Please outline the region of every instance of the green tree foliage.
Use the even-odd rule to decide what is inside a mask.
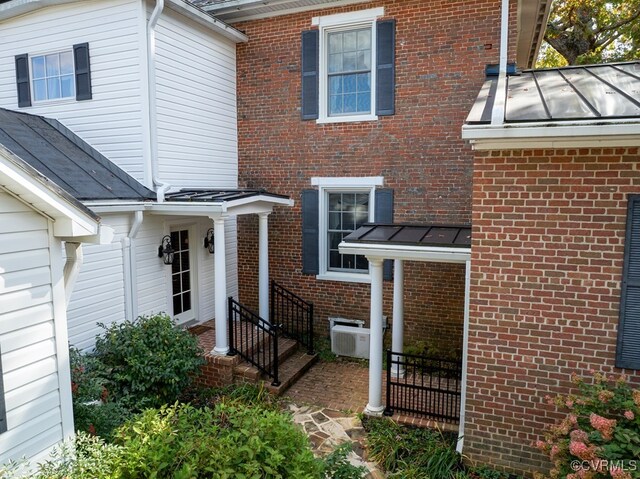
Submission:
[[[570,65],[603,63],[632,60],[640,57],[640,0],[554,0],[536,67],[540,68]]]

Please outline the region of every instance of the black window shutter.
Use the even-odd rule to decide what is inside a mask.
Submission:
[[[302,270],[303,274],[315,275],[319,273],[319,194],[318,190],[311,189],[302,191],[302,231],[303,235],[302,242],[302,257],[303,265]]]
[[[319,30],[302,31],[302,100],[301,114],[303,120],[310,120],[317,119],[319,114]]]
[[[91,77],[90,67],[89,43],[73,45],[75,69],[76,91],[76,101],[89,100],[92,98]]]
[[[377,34],[376,49],[377,53],[376,66],[376,115],[381,116],[395,115],[395,20],[391,20],[377,21]]]
[[[16,80],[18,100],[18,107],[27,107],[31,106],[30,84],[29,73],[29,63],[28,54],[15,55]]]
[[[374,222],[378,223],[393,224],[393,204],[394,202],[393,189],[375,189],[375,213]],[[392,260],[385,260],[383,268],[383,276],[385,280],[393,280],[393,264]]]
[[[6,408],[4,396],[5,396],[3,380],[2,363],[2,353],[0,349],[0,434],[7,431],[7,427]]]
[[[630,195],[628,207],[622,282],[616,358],[616,368],[640,369],[640,195]]]

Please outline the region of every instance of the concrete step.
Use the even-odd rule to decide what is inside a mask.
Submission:
[[[262,378],[262,374],[260,370],[243,359],[238,365],[234,367],[234,377],[242,378],[250,381],[255,382]],[[278,338],[278,349],[279,369],[281,369],[283,364],[290,357],[298,351],[298,344],[295,340],[284,338]]]
[[[273,394],[280,396],[306,372],[318,359],[317,354],[311,355],[308,354],[304,351],[299,351],[279,366],[279,376],[280,386],[273,386],[270,381],[265,381],[265,387]]]

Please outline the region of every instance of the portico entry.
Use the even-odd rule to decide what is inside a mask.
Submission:
[[[461,449],[464,424],[464,407],[466,388],[466,374],[469,308],[471,233],[471,226],[366,224],[346,237],[339,246],[340,253],[363,255],[368,259],[371,273],[370,338],[369,371],[369,386],[368,403],[364,412],[371,415],[381,415],[385,409],[382,396],[383,334],[383,262],[391,259],[394,263],[394,286],[392,324],[392,362],[397,365],[402,363],[398,358],[403,353],[404,333],[404,261],[412,261],[465,264],[464,330],[463,337],[461,389],[459,393],[459,439],[458,448]],[[400,376],[406,373],[398,366],[390,373]]]

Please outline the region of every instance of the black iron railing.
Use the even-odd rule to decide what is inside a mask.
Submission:
[[[272,386],[280,385],[278,374],[278,343],[279,329],[277,325],[273,325],[261,318],[256,314],[233,299],[229,296],[228,304],[229,339],[230,345],[229,355],[239,354],[243,358],[269,377],[273,379]]]
[[[271,282],[270,313],[270,319],[272,323],[279,325],[281,334],[297,341],[306,347],[308,354],[314,354],[313,335],[313,304],[306,301],[290,291],[273,281]]]
[[[461,395],[462,366],[461,361],[455,361],[415,355],[398,353],[387,350],[387,394],[385,415],[392,415],[396,412],[404,412],[450,422],[459,422]]]

